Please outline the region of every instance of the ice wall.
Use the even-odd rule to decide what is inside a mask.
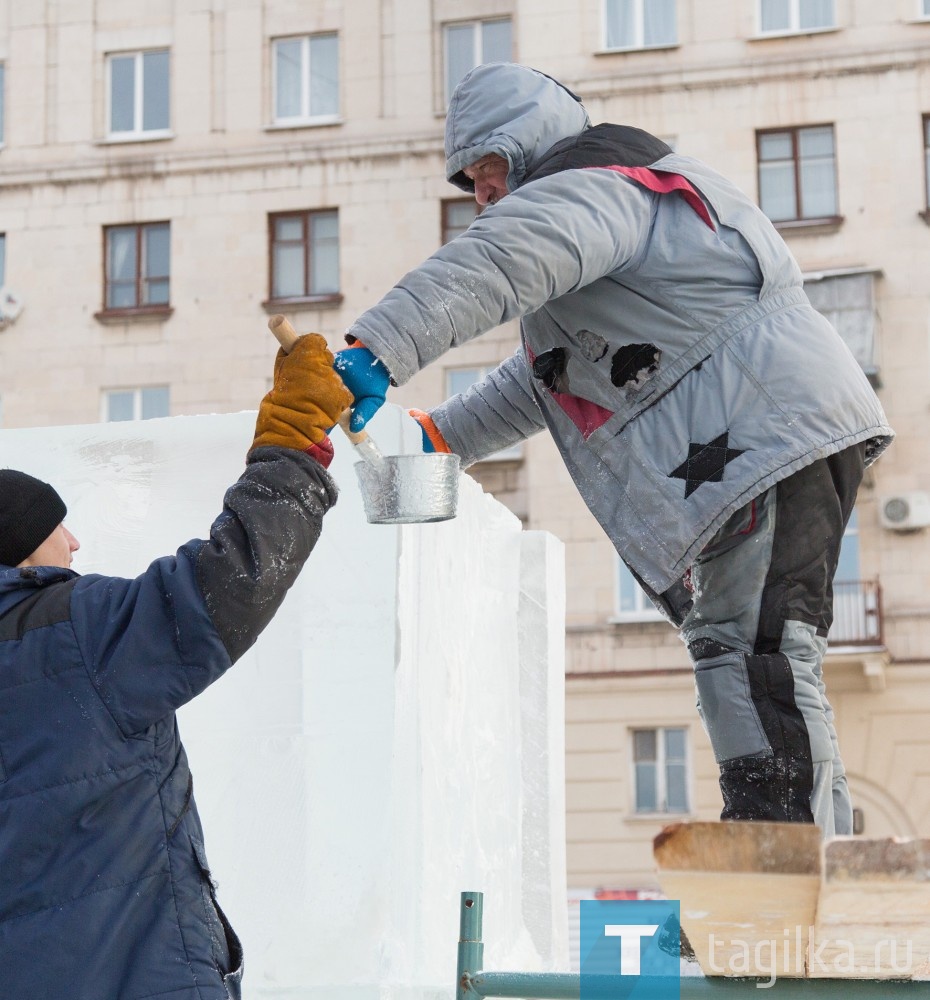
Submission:
[[[453,997],[460,890],[484,890],[487,968],[567,969],[563,799],[563,560],[561,544],[545,533],[521,531],[520,521],[463,475],[459,517],[446,523],[416,526],[371,526],[365,522],[348,443],[337,434],[333,473],[341,488],[340,501],[325,519],[322,538],[278,615],[253,649],[220,681],[179,714],[220,899],[246,946],[245,997],[257,1000],[412,1000]],[[22,469],[54,483],[69,505],[68,525],[82,543],[74,569],[128,576],[210,528],[226,487],[239,475],[253,433],[254,413],[0,432],[0,465]],[[387,406],[371,426],[384,452],[418,451],[419,430],[398,408]]]

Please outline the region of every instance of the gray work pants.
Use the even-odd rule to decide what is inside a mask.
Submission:
[[[826,696],[822,666],[832,614],[832,585],[842,537],[864,469],[864,444],[816,462],[780,482],[732,516],[701,553],[691,568],[692,604],[679,626],[694,665],[699,711],[719,765],[724,806],[721,819],[816,822],[825,837],[852,832],[852,810],[831,707]]]

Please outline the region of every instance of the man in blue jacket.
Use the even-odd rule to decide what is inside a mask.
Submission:
[[[876,459],[894,436],[874,392],[842,339],[806,299],[800,268],[760,208],[717,172],[636,127],[591,123],[580,100],[558,81],[530,67],[504,63],[478,66],[461,81],[450,100],[445,133],[446,177],[485,208],[470,227],[405,276],[351,326],[336,363],[355,398],[352,425],[357,431],[382,403],[390,380],[400,385],[444,353],[513,318],[521,320],[521,343],[515,354],[466,392],[419,416],[429,447],[453,451],[468,465],[544,429],[550,433],[579,492],[624,561],[660,610],[679,627],[694,665],[700,709],[719,767],[724,819],[818,822],[825,836],[851,832],[852,810],[821,666],[832,616],[832,584],[842,536],[865,467]]]
[[[0,470],[0,1000],[235,1000],[241,995],[242,953],[238,939],[216,902],[185,752],[180,740],[174,712],[218,678],[250,647],[271,619],[317,541],[323,516],[338,494],[326,469],[333,454],[327,432],[352,398],[332,370],[333,359],[319,335],[306,335],[288,355],[278,352],[273,388],[262,402],[245,470],[229,491],[207,540],[192,540],[133,579],[79,575],[69,568],[78,542],[64,525],[65,504],[52,486],[16,470]]]

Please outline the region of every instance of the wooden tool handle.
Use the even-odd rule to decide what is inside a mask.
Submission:
[[[289,321],[284,315],[276,314],[269,318],[268,325],[271,331],[278,341],[285,353],[290,353],[299,336]]]
[[[300,336],[286,317],[280,313],[269,318],[268,325],[271,331],[278,341],[285,353],[289,353]],[[369,436],[366,431],[353,432],[348,424],[351,416],[351,411],[348,407],[340,417],[338,423],[349,440],[354,444],[359,444],[367,440]]]

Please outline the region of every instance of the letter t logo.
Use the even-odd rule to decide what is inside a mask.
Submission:
[[[660,926],[656,924],[645,925],[627,924],[606,924],[604,928],[605,937],[620,937],[621,941],[620,966],[620,974],[625,975],[640,975],[641,953],[640,942],[642,937],[652,937]]]

